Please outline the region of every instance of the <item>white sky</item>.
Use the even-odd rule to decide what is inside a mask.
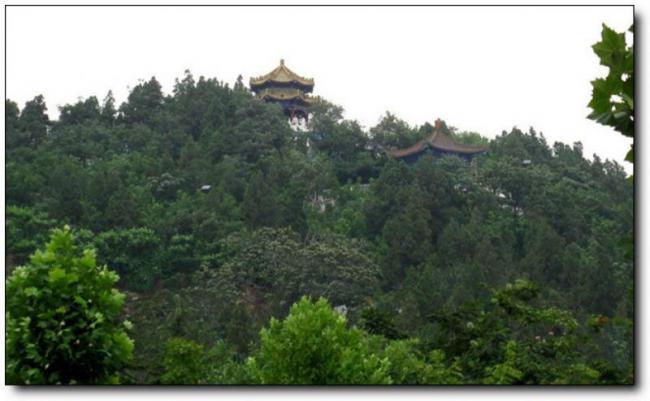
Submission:
[[[587,158],[593,154],[617,160],[631,173],[631,164],[622,161],[631,142],[611,129],[586,119],[592,79],[605,74],[590,46],[599,40],[602,22],[621,32],[633,23],[632,7],[510,7],[310,8],[136,7],[14,8],[7,9],[7,96],[22,105],[37,94],[44,94],[52,118],[56,118],[59,106],[93,95],[102,100],[110,88],[119,104],[126,99],[128,88],[155,75],[169,94],[176,79],[188,68],[196,78],[201,75],[233,83],[240,73],[247,83],[250,75],[261,75],[276,67],[281,57],[297,73],[315,79],[315,93],[345,107],[346,118],[357,119],[368,129],[388,110],[415,126],[439,117],[462,130],[470,130],[492,137],[515,126],[525,130],[532,126],[547,137],[548,143],[582,141]]]

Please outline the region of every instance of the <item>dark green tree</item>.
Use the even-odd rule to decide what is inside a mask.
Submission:
[[[115,105],[115,101],[112,90],[109,90],[103,101],[101,108],[100,118],[102,123],[108,126],[112,126],[114,124],[117,112]]]
[[[11,206],[7,206],[5,213],[6,250],[7,264],[8,272],[13,266],[22,265],[28,262],[29,257],[36,249],[44,244],[49,236],[49,231],[55,226],[56,221],[49,218],[46,214],[30,208]]]
[[[96,121],[100,119],[101,111],[97,97],[91,96],[84,101],[80,100],[75,105],[66,105],[59,108],[60,113],[59,116],[59,124],[66,125],[73,125],[91,122],[92,121]]]
[[[50,125],[50,121],[47,112],[47,108],[44,99],[42,95],[38,95],[32,100],[27,102],[20,114],[19,123],[20,130],[26,133],[29,140],[29,146],[36,147],[42,143],[47,136]]]
[[[120,112],[123,120],[128,124],[135,124],[140,123],[151,127],[163,105],[164,99],[160,84],[154,76],[148,81],[142,82],[132,89],[128,97],[127,101],[120,106]]]

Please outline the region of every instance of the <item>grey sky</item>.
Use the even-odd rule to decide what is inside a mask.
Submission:
[[[174,8],[78,8],[42,8],[10,8],[7,12],[7,96],[21,105],[38,94],[44,94],[52,118],[57,117],[57,107],[93,95],[101,100],[111,88],[119,104],[127,98],[128,88],[155,75],[167,94],[186,68],[196,76],[216,77],[231,84],[240,73],[245,79],[271,71],[283,57],[288,67],[302,75],[315,78],[315,93],[345,107],[346,118],[357,119],[368,129],[388,110],[415,126],[439,117],[458,129],[476,131],[490,138],[515,126],[525,130],[531,126],[544,133],[549,143],[582,141],[586,157],[594,154],[619,161],[631,173],[631,164],[622,161],[631,141],[616,132],[586,119],[591,91],[590,80],[607,73],[589,47],[599,39],[602,22],[621,32],[633,23],[632,7],[520,7],[314,8],[224,8],[220,7]]]

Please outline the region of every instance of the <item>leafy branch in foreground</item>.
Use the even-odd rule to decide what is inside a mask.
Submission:
[[[598,78],[592,81],[593,92],[589,107],[594,111],[587,117],[604,125],[613,127],[617,131],[628,137],[634,137],[634,60],[633,47],[627,45],[624,32],[619,33],[604,25],[601,35],[601,41],[591,46],[600,59],[600,64],[609,68],[608,75],[604,78]],[[626,161],[633,162],[633,144],[626,156]],[[628,30],[633,33],[633,26]]]

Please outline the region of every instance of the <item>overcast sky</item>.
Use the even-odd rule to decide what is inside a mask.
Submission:
[[[57,118],[59,106],[93,95],[101,100],[112,89],[119,104],[127,98],[128,88],[155,75],[166,93],[171,93],[175,78],[182,77],[184,70],[232,83],[240,73],[247,79],[271,71],[284,57],[287,66],[299,74],[316,79],[314,93],[346,108],[345,118],[356,119],[366,128],[374,126],[387,109],[414,126],[440,117],[453,126],[492,137],[515,126],[525,130],[532,126],[550,141],[583,142],[586,157],[594,154],[619,161],[631,173],[631,164],[622,161],[631,141],[612,130],[586,119],[591,91],[590,80],[607,72],[589,46],[599,40],[602,22],[621,32],[633,23],[632,7],[493,7],[339,8],[109,7],[12,8],[7,9],[7,96],[21,105],[38,94],[44,94],[51,118]]]

